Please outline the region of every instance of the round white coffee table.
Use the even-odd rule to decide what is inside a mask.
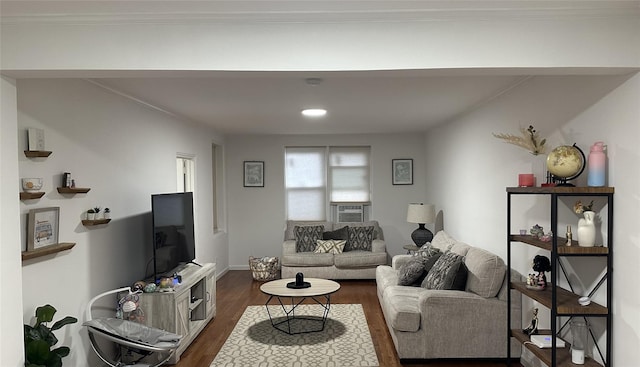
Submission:
[[[330,309],[330,295],[340,290],[340,284],[334,281],[330,280],[315,278],[305,278],[304,281],[310,283],[310,287],[299,289],[288,288],[286,283],[295,282],[295,278],[288,278],[271,281],[263,284],[259,289],[264,293],[269,295],[269,299],[265,302],[266,309],[273,327],[290,335],[304,333],[323,331]],[[312,300],[321,307],[322,317],[317,317],[305,315],[296,315],[295,310],[308,298]],[[269,305],[273,299],[277,300],[276,306],[279,305],[282,309],[285,316],[281,319],[274,319],[269,309]],[[293,330],[292,327],[293,320],[305,320],[301,330]]]

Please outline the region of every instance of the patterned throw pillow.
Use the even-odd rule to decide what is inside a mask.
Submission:
[[[326,253],[339,254],[343,252],[344,247],[346,243],[346,240],[317,240],[317,246],[315,249],[314,253]]]
[[[425,244],[416,251],[414,252],[414,256],[421,256],[428,257],[432,256],[437,253],[440,253],[440,249],[436,248],[437,247],[432,246],[430,242],[428,242]]]
[[[296,252],[313,252],[315,249],[317,244],[316,241],[322,238],[322,234],[324,230],[324,226],[321,225],[317,226],[294,226],[294,235],[296,242]]]
[[[440,256],[422,282],[421,286],[427,289],[450,290],[464,290],[466,285],[467,275],[467,271],[463,261],[464,257],[452,252],[448,252]]]
[[[345,252],[348,251],[358,250],[371,251],[372,249],[372,242],[375,236],[375,227],[371,226],[367,226],[365,227],[348,227],[348,240],[344,250]]]
[[[424,245],[423,248],[426,251],[419,251],[414,254],[411,260],[401,266],[398,271],[398,285],[421,286],[422,282],[438,259],[442,254],[437,248],[427,250]]]
[[[426,274],[424,266],[421,258],[416,257],[404,263],[399,269],[398,272],[398,285],[409,286],[420,285],[421,282]]]

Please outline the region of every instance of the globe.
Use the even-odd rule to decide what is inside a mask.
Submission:
[[[554,149],[547,157],[547,167],[549,172],[556,178],[560,179],[561,182],[565,182],[576,178],[583,172],[585,165],[585,157],[583,152],[574,144],[573,146],[560,146]]]

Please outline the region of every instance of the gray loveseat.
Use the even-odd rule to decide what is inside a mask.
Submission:
[[[281,272],[282,278],[293,278],[298,272],[302,272],[305,277],[311,277],[329,279],[375,279],[377,265],[386,265],[388,261],[388,256],[382,231],[377,221],[372,221],[357,223],[315,222],[305,221],[287,221],[284,238],[281,263]],[[334,235],[346,227],[367,229],[370,236],[370,250],[357,249],[351,250],[347,247],[345,252],[339,254],[325,253],[315,253],[311,251],[302,251],[296,244],[296,236],[295,231],[296,227],[309,227],[322,226],[322,233],[333,232]],[[346,231],[353,236],[355,231]]]
[[[466,284],[462,283],[464,290],[444,290],[426,289],[420,286],[398,285],[400,267],[412,259],[412,255],[402,255],[394,256],[391,266],[378,266],[376,274],[378,298],[390,333],[400,359],[469,358],[506,358],[507,342],[507,300],[508,285],[505,279],[506,269],[504,261],[499,257],[487,251],[455,240],[443,231],[439,231],[433,238],[432,245],[445,253],[449,251],[464,256],[463,262],[467,270]],[[512,300],[513,315],[513,325],[519,325],[521,315],[519,298]],[[512,356],[520,355],[520,348],[518,342],[512,340]]]

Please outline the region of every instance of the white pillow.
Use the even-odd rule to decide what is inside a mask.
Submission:
[[[346,243],[346,240],[317,240],[317,245],[315,249],[314,253],[326,253],[339,254],[343,252],[344,247]]]

